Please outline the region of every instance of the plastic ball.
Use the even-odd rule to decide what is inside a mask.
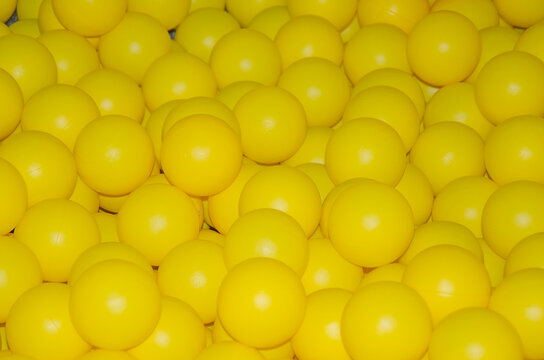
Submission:
[[[128,352],[140,360],[153,360],[159,358],[164,358],[193,359],[205,348],[206,334],[205,327],[196,313],[189,305],[177,299],[169,297],[163,297],[162,302],[160,319],[153,333],[142,343],[134,348],[130,349]]]
[[[3,141],[0,150],[0,157],[9,162],[15,167],[23,178],[28,192],[28,205],[30,206],[47,199],[69,198],[73,191],[77,180],[76,169],[74,159],[70,151],[62,142],[51,135],[36,131],[25,131],[14,135]]]
[[[153,63],[148,69],[144,77],[142,84],[142,88],[146,104],[148,108],[151,112],[155,111],[158,107],[170,101],[180,99],[186,99],[199,96],[208,97],[214,97],[217,90],[217,84],[213,74],[210,68],[206,63],[195,56],[184,52],[172,52],[163,56]]]
[[[54,12],[52,4],[52,0],[42,0],[39,10],[37,19],[38,23],[39,30],[41,34],[55,30],[65,30],[65,28],[60,22]]]
[[[506,259],[514,246],[527,236],[544,231],[544,211],[540,205],[544,199],[544,185],[538,183],[526,181],[516,181],[502,186],[491,195],[484,208],[482,214],[482,232],[484,238],[494,252]]]
[[[408,34],[411,32],[414,27],[429,11],[429,4],[427,0],[361,0],[358,6],[358,18],[360,26],[362,27],[378,23],[384,23],[393,25],[401,29]]]
[[[487,271],[491,281],[492,288],[496,287],[503,281],[504,277],[505,260],[491,249],[485,240],[480,238],[479,240],[481,248],[482,248],[484,265]]]
[[[128,0],[128,12],[144,13],[156,19],[168,30],[173,29],[178,26],[188,13],[190,8],[192,11],[191,0]]]
[[[117,215],[106,212],[100,211],[100,212],[93,214],[98,227],[99,228],[101,243],[120,242],[118,237],[117,222]]]
[[[243,261],[254,258],[270,258],[280,261],[288,266],[300,276],[304,273],[308,260],[308,247],[306,235],[298,223],[286,213],[273,209],[257,209],[241,216],[232,226],[226,235],[224,249],[224,258],[228,271]]]
[[[141,187],[131,193],[120,209],[117,220],[119,237],[120,241],[135,248],[143,254],[152,265],[158,266],[169,252],[179,244],[195,239],[199,233],[200,223],[196,210],[189,196],[173,186],[162,184],[149,184]]]
[[[163,130],[164,124],[170,112],[182,102],[182,100],[175,100],[164,104],[154,111],[152,112],[145,125],[145,128],[153,144],[154,149],[156,158],[160,160],[160,155],[162,146],[163,134]]]
[[[308,127],[304,142],[293,156],[283,162],[283,164],[294,166],[310,163],[321,164],[325,164],[325,157],[326,147],[332,134],[333,134],[334,130],[328,127],[322,126],[315,126],[313,127]]]
[[[8,35],[12,33],[8,26],[6,24],[2,23],[0,23],[0,37],[2,37]]]
[[[460,224],[471,230],[474,235],[478,238],[482,236],[481,224],[482,222],[482,213],[485,205],[489,198],[498,188],[494,182],[486,178],[469,176],[460,178],[451,182],[442,189],[437,195],[434,202],[432,215],[434,221],[449,221]]]
[[[241,98],[246,94],[252,90],[259,88],[263,85],[253,81],[238,81],[240,82],[235,82],[227,86],[218,92],[215,98],[233,110],[236,105]]]
[[[368,180],[350,186],[340,193],[332,206],[329,219],[329,234],[332,244],[339,253],[349,261],[360,266],[369,267],[375,267],[390,263],[400,257],[408,247],[414,231],[414,223],[412,211],[408,203],[400,193],[391,186]]]
[[[540,59],[540,60],[544,61],[544,47],[540,40],[544,34],[544,19],[530,27],[523,32],[515,44],[515,50],[519,51],[523,51],[534,55]]]
[[[408,72],[392,68],[381,68],[373,71],[364,76],[356,85],[353,89],[352,94],[352,98],[364,90],[376,86],[388,86],[398,89],[410,98],[415,106],[418,113],[421,118],[425,111],[426,102],[421,88],[415,76]]]
[[[476,82],[476,101],[483,115],[494,124],[498,124],[511,117],[525,115],[544,116],[544,104],[541,100],[544,96],[544,63],[533,55],[524,52],[510,51],[494,57],[482,68]]]
[[[522,0],[514,3],[507,0],[495,0],[494,2],[500,15],[505,21],[513,26],[524,28],[527,28],[531,26],[544,18],[544,4],[538,0]]]
[[[363,276],[363,272],[362,268],[349,262],[336,251],[328,239],[322,238],[313,238],[308,240],[308,264],[301,280],[307,295],[320,290],[336,288],[351,291],[355,291]]]
[[[286,6],[275,6],[262,11],[253,18],[247,27],[247,28],[258,31],[270,38],[273,41],[279,31],[291,18],[288,10]]]
[[[420,294],[427,304],[430,310],[434,325],[438,324],[446,316],[457,310],[469,307],[486,307],[488,303],[491,292],[489,276],[482,262],[470,252],[458,246],[450,245],[436,245],[421,252],[413,258],[407,266],[403,278],[403,283],[409,286]]]
[[[480,308],[471,308],[457,311],[445,318],[435,329],[430,340],[429,351],[429,359],[455,360],[490,359],[497,360],[523,360],[522,346],[520,338],[513,326],[502,316],[491,310]]]
[[[542,315],[544,311],[544,296],[543,292],[544,278],[544,269],[527,269],[516,272],[505,278],[503,282],[494,290],[489,304],[489,308],[497,312],[506,318],[514,327],[521,338],[523,346],[524,359],[538,359],[544,357],[544,346],[540,340],[544,327],[544,318]]]
[[[350,179],[360,177],[375,180],[393,186],[397,185],[403,175],[406,165],[406,159],[404,146],[402,140],[396,131],[386,123],[380,120],[369,118],[364,119],[354,119],[345,123],[332,134],[326,148],[325,163],[328,174],[336,185]]]
[[[310,57],[322,58],[330,61],[339,66],[341,65],[344,51],[344,44],[337,29],[330,23],[321,17],[309,15],[304,15],[290,19],[279,31],[274,40],[281,56],[283,67],[285,69],[298,60]]]
[[[92,1],[82,0],[52,0],[53,9],[58,19],[63,26],[77,34],[87,37],[94,37],[102,35],[112,30],[122,19],[127,9],[128,0],[119,0],[115,1],[105,0],[96,0]]]
[[[411,71],[406,54],[408,38],[405,32],[394,26],[389,24],[373,24],[364,27],[357,31],[345,46],[344,59],[344,68],[348,77],[354,85],[358,83],[361,78],[372,71],[383,68],[392,68],[408,72],[412,72]]]
[[[99,110],[92,98],[83,91],[76,87],[68,85],[54,85],[43,89],[34,94],[25,105],[22,113],[21,126],[23,131],[40,131],[51,134],[61,141],[72,151],[77,138],[82,129],[89,123],[100,115]]]
[[[440,11],[426,16],[415,26],[408,39],[407,51],[408,60],[413,71],[420,79],[434,86],[441,86],[465,80],[473,71],[476,67],[480,58],[481,46],[478,30],[471,21],[462,15],[448,11]]]
[[[256,350],[252,348],[233,341],[224,342],[211,345],[205,349],[197,356],[195,360],[265,360],[264,356],[262,355]]]
[[[434,193],[438,194],[444,187],[452,181],[465,176],[481,176],[485,173],[484,152],[484,144],[480,136],[471,128],[463,124],[455,122],[440,122],[426,129],[418,138],[410,154],[410,161],[424,173],[431,183]]]
[[[280,54],[273,41],[258,31],[247,29],[241,29],[232,31],[221,38],[216,44],[210,55],[210,65],[220,89],[222,89],[231,84],[240,81],[253,81],[267,85],[275,85],[281,73],[281,67],[282,67]]]
[[[99,195],[86,184],[78,177],[76,183],[76,185],[72,194],[69,199],[70,200],[84,207],[89,213],[93,214],[98,212],[100,203]]]
[[[404,146],[405,153],[408,153],[415,143],[419,135],[420,121],[420,117],[414,104],[407,95],[395,88],[387,86],[375,86],[364,90],[350,100],[345,109],[343,117],[344,122],[359,118],[372,118],[380,120],[391,126],[397,133],[400,137]]]
[[[326,168],[324,164],[316,163],[307,163],[296,166],[296,168],[306,174],[313,181],[317,188],[320,194],[322,202],[324,201],[326,197],[329,193],[335,186],[329,176]]]
[[[483,66],[494,57],[500,54],[513,50],[520,36],[520,33],[514,29],[503,26],[494,26],[480,30],[481,48],[481,56],[478,64],[466,82],[471,83],[475,83]]]
[[[113,69],[124,73],[130,76],[136,83],[141,83],[146,72],[153,62],[170,51],[171,44],[171,40],[166,28],[157,20],[148,15],[140,13],[127,13],[118,25],[106,34],[101,36],[98,51],[102,65],[107,69]]]
[[[445,11],[450,11],[458,13],[466,17],[475,25],[478,30],[482,30],[490,27],[499,25],[499,14],[492,0],[441,0],[432,6],[432,12]]]
[[[325,19],[335,26],[340,31],[348,27],[350,23],[355,16],[357,11],[357,0],[343,0],[339,1],[327,0],[290,0],[287,5],[290,13],[292,17],[296,17],[304,15],[310,15],[319,16]]]
[[[247,183],[241,193],[239,203],[240,216],[255,209],[270,208],[282,211],[293,217],[297,221],[304,231],[307,237],[313,234],[319,223],[321,211],[321,198],[318,190],[316,186],[308,176],[298,169],[283,165],[266,167],[253,176]]]
[[[401,283],[406,267],[406,265],[399,263],[391,263],[373,269],[369,272],[365,274],[362,280],[359,285],[359,289],[373,283],[387,281],[392,282],[390,281]]]
[[[19,124],[23,108],[23,96],[20,88],[15,79],[7,72],[0,68],[0,90],[3,94],[0,100],[0,105],[3,110],[0,116],[0,139],[2,140],[9,136],[16,128]]]
[[[337,123],[341,118],[345,107],[350,98],[351,86],[344,72],[332,62],[319,58],[305,58],[294,63],[283,72],[279,79],[278,86],[288,91],[296,97],[303,106],[306,113],[308,126],[331,126]]]
[[[9,73],[17,82],[22,92],[25,102],[37,91],[45,87],[56,83],[57,79],[57,73],[55,61],[48,49],[38,41],[29,37],[22,35],[11,34],[6,36],[0,37],[0,68]]]
[[[226,6],[227,10],[243,27],[247,27],[253,18],[261,12],[269,8],[277,6],[284,6],[287,4],[287,0],[226,0]]]
[[[234,109],[240,128],[241,142],[244,155],[256,162],[266,164],[275,164],[285,160],[295,154],[302,144],[306,135],[307,123],[305,112],[303,107],[296,97],[287,91],[277,87],[260,87],[249,92],[240,99]]]
[[[407,250],[398,261],[403,264],[409,264],[418,254],[427,249],[439,245],[453,245],[464,249],[472,253],[478,260],[483,260],[483,254],[479,242],[472,232],[462,225],[453,222],[443,221],[436,221],[424,224],[417,228],[411,243]]]
[[[445,86],[438,90],[431,98],[427,104],[424,116],[424,124],[426,128],[431,126],[436,123],[450,121],[462,123],[470,127],[478,133],[484,141],[486,140],[494,125],[486,119],[480,111],[476,102],[474,85],[466,83],[453,83]]]
[[[24,179],[15,167],[7,161],[0,158],[0,197],[2,200],[0,207],[0,234],[7,234],[15,228],[23,217],[27,208],[27,191]]]
[[[16,8],[17,4],[17,0],[6,0],[5,2],[4,0],[0,6],[0,23],[4,23],[10,19]]]
[[[233,338],[249,346],[260,348],[269,348],[278,346],[289,340],[296,332],[302,323],[306,306],[306,299],[303,287],[297,275],[288,267],[277,260],[261,258],[247,260],[239,264],[230,271],[221,285],[218,297],[218,312],[222,325]]]
[[[434,196],[430,182],[424,174],[416,167],[410,163],[407,163],[402,177],[395,188],[403,195],[408,202],[413,212],[415,225],[418,226],[426,222],[430,217],[433,205]]]
[[[173,126],[164,139],[161,154],[161,162],[164,173],[170,182],[191,195],[203,196],[213,195],[227,188],[235,179],[241,166],[242,150],[238,136],[226,123],[216,117],[205,115],[194,115],[181,120]]]
[[[395,360],[419,360],[425,352],[432,330],[431,315],[423,299],[413,290],[404,284],[392,282],[378,282],[364,287],[355,293],[346,306],[343,312],[340,331],[347,353],[354,359]]]
[[[544,263],[542,256],[544,249],[544,233],[536,233],[525,238],[518,243],[512,250],[506,260],[504,271],[505,276],[507,277],[516,272],[524,269],[539,268],[544,269]]]
[[[198,57],[208,63],[212,51],[216,43],[224,36],[232,31],[239,29],[241,27],[232,15],[223,10],[212,8],[206,8],[191,13],[180,24],[176,31],[176,41],[182,45],[188,52]]]
[[[17,14],[19,19],[36,19],[38,14],[39,8],[42,0],[18,0],[17,5]]]
[[[96,350],[92,350],[81,357],[79,360],[137,360],[125,351],[94,349]]]
[[[136,264],[121,260],[106,260],[91,267],[83,273],[71,288],[70,305],[70,314],[75,327],[80,335],[93,346],[108,350],[124,350],[135,346],[143,342],[153,331],[159,320],[161,309],[161,297],[153,276]]]
[[[20,19],[11,25],[10,29],[13,34],[22,35],[35,39],[40,36],[40,32],[37,20],[35,19]]]
[[[209,324],[216,320],[217,314],[218,300],[217,300],[219,289],[227,273],[223,257],[223,248],[219,245],[208,241],[194,240],[180,245],[172,250],[164,259],[159,268],[157,281],[162,294],[176,298],[185,302],[195,310],[204,324]]]

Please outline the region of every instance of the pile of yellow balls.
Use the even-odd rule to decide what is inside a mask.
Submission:
[[[544,360],[544,0],[0,0],[0,360]]]

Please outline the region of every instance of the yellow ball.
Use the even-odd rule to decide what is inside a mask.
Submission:
[[[216,44],[222,37],[231,32],[241,27],[232,15],[223,10],[214,8],[206,8],[191,13],[180,24],[176,31],[176,41],[180,44],[190,53],[198,57],[208,63],[212,51]]]
[[[291,18],[288,8],[285,6],[275,6],[262,11],[253,18],[247,27],[247,28],[258,31],[270,38],[273,41],[279,31]]]
[[[431,316],[425,302],[416,292],[405,285],[393,282],[378,282],[367,286],[356,292],[347,304],[342,316],[341,329],[341,335],[348,354],[354,359],[393,360],[416,360],[421,358],[425,352],[432,330]]]
[[[429,4],[427,0],[361,0],[358,6],[358,18],[360,26],[362,27],[378,23],[384,23],[393,25],[401,29],[406,33],[409,34],[417,23],[429,12]]]
[[[148,15],[140,13],[127,13],[118,25],[108,33],[101,36],[99,44],[98,51],[102,65],[107,69],[113,69],[124,73],[130,76],[136,83],[141,83],[146,72],[153,62],[170,51],[171,45],[171,40],[167,30],[159,21]]]
[[[57,83],[62,84],[75,85],[82,77],[94,71],[98,70],[101,66],[100,61],[95,49],[90,45],[86,39],[67,30],[57,30],[44,33],[36,39],[45,46],[55,59],[58,77]]]
[[[409,247],[398,261],[403,264],[409,264],[418,254],[427,249],[439,245],[453,245],[467,250],[480,260],[483,260],[483,254],[478,239],[467,228],[457,223],[446,221],[435,221],[424,224],[417,228]]]
[[[0,23],[0,37],[2,37],[11,34],[11,31],[7,25],[3,23]]]
[[[503,53],[513,50],[520,36],[520,33],[514,29],[502,26],[494,26],[480,30],[481,48],[481,56],[478,64],[466,82],[471,83],[475,83],[483,66],[494,57]]]
[[[515,44],[515,50],[519,51],[523,51],[534,55],[540,59],[540,60],[544,61],[544,46],[540,40],[544,34],[544,21],[542,20],[527,29],[519,36],[518,32],[519,40]],[[508,49],[512,51],[512,48]]]
[[[341,118],[346,105],[350,98],[351,86],[343,70],[330,61],[319,58],[305,58],[294,63],[283,72],[279,79],[278,86],[288,91],[298,99],[304,108],[306,113],[308,126],[323,126],[330,127],[337,123]]]
[[[287,5],[292,18],[304,15],[313,15],[321,17],[325,19],[335,26],[340,31],[348,27],[351,21],[355,17],[357,10],[357,0],[290,0]]]
[[[45,87],[56,83],[57,79],[57,67],[53,57],[46,47],[36,40],[23,35],[10,34],[6,36],[0,37],[0,68],[6,71],[15,79],[21,90],[25,101],[26,101],[37,91]]]
[[[346,45],[344,55],[344,68],[348,77],[353,84],[358,83],[361,78],[372,71],[383,68],[392,68],[408,72],[412,72],[411,71],[406,54],[408,38],[404,32],[395,26],[388,24],[374,24],[363,27],[356,32]]]
[[[466,83],[453,83],[445,86],[437,91],[430,99],[426,107],[423,121],[426,128],[431,126],[436,123],[450,121],[462,123],[470,127],[480,135],[483,140],[486,140],[494,125],[486,119],[477,106],[475,94],[474,85]]]
[[[498,125],[491,133],[485,145],[485,156],[487,172],[494,181],[500,185],[521,180],[526,180],[544,183],[544,144],[540,141],[544,135],[544,120],[542,117],[530,116],[519,116],[507,120]]]
[[[241,216],[232,226],[226,235],[224,249],[224,258],[228,271],[243,261],[254,258],[270,258],[280,261],[289,267],[300,276],[304,273],[308,262],[308,245],[306,235],[298,223],[291,217],[283,212],[273,209],[257,209]]]
[[[106,212],[101,211],[92,215],[94,217],[99,229],[101,241],[101,243],[115,242],[119,242],[117,226],[117,215]]]
[[[410,98],[415,106],[418,113],[421,118],[425,111],[425,100],[422,89],[413,75],[407,72],[401,70],[390,68],[381,68],[373,71],[364,76],[356,85],[353,89],[352,94],[352,98],[364,90],[376,86],[387,86],[395,88],[401,91]]]
[[[19,19],[36,19],[37,17],[40,5],[42,2],[42,0],[18,0],[17,7],[17,14]]]
[[[527,181],[519,181],[503,185],[490,196],[482,212],[482,232],[484,238],[494,252],[506,259],[514,246],[527,236],[544,231],[544,210],[540,205],[544,199],[544,185],[538,183]]]
[[[209,241],[218,245],[223,246],[224,246],[225,240],[225,236],[221,234],[216,231],[209,229],[203,229],[199,232],[198,239],[204,241]]]
[[[527,28],[531,26],[544,18],[544,3],[538,0],[524,0],[513,2],[506,0],[493,0],[501,17],[508,23],[516,27]]]
[[[416,167],[410,163],[407,163],[402,177],[395,188],[403,195],[408,202],[413,212],[415,225],[418,226],[426,222],[431,214],[434,196],[430,182],[424,174]]]
[[[261,167],[252,162],[248,162],[243,164],[236,178],[228,188],[218,193],[208,197],[208,210],[210,218],[215,228],[222,234],[226,235],[235,221],[239,218],[239,200],[243,189],[247,183],[255,174],[261,170]]]
[[[5,323],[13,305],[26,291],[42,283],[43,279],[39,262],[33,252],[21,242],[13,238],[5,236],[0,236],[0,271],[4,280],[0,285],[0,322]]]
[[[346,43],[350,41],[360,28],[357,17],[354,17],[352,21],[350,23],[345,29],[341,31],[341,36],[344,43]]]
[[[514,273],[521,270],[533,268],[540,268],[544,269],[544,262],[541,255],[544,248],[544,233],[536,233],[525,238],[518,243],[512,250],[506,260],[504,275],[509,276]]]
[[[275,85],[281,73],[282,66],[280,54],[273,41],[258,31],[247,29],[241,29],[232,31],[221,38],[216,44],[210,55],[210,65],[220,89],[222,89],[231,84],[240,81],[253,81],[267,85]]]
[[[36,254],[46,281],[63,282],[68,280],[72,266],[80,255],[90,247],[100,242],[100,234],[93,216],[82,206],[69,200],[58,199],[56,200],[45,200],[29,208],[15,230],[15,235],[17,239],[25,244]]]
[[[398,263],[390,263],[392,264],[383,265],[379,267],[373,269],[368,273],[366,273],[358,287],[359,289],[363,287],[376,282],[391,281],[401,283],[406,267],[406,265]]]
[[[505,259],[504,259],[492,250],[484,239],[480,238],[479,240],[481,248],[482,248],[484,264],[489,275],[491,282],[492,289],[496,287],[502,282],[504,277],[505,263]]]
[[[307,295],[313,293],[319,290],[337,288],[355,292],[363,276],[363,268],[351,263],[344,258],[337,252],[328,239],[322,238],[313,238],[308,240],[308,264],[301,280]]]
[[[297,221],[304,231],[307,237],[313,234],[319,223],[321,211],[321,198],[318,190],[316,186],[308,176],[298,169],[283,165],[267,167],[261,170],[248,181],[241,194],[239,202],[240,216],[253,210],[264,208],[270,208],[282,211],[293,217]]]
[[[338,184],[353,178],[361,177],[378,181],[393,186],[397,185],[403,175],[406,165],[406,159],[404,146],[400,137],[394,129],[385,122],[371,118],[350,120],[334,131],[327,145],[325,157],[325,163],[329,176],[334,183]]]
[[[194,240],[180,245],[172,250],[164,259],[159,268],[157,281],[162,294],[176,298],[185,302],[195,310],[204,324],[209,324],[215,321],[217,314],[217,299],[220,286],[227,273],[223,258],[223,248],[219,245],[208,241]]]
[[[136,360],[135,358],[124,351],[108,350],[95,349],[87,353],[78,360]]]
[[[305,112],[303,107],[296,97],[287,91],[277,87],[260,87],[249,92],[241,98],[235,106],[234,111],[239,123],[243,154],[255,162],[266,164],[275,164],[285,160],[295,154],[302,144],[306,135],[307,123]]]
[[[327,144],[334,130],[328,127],[322,126],[316,126],[314,127],[308,127],[304,142],[293,156],[283,162],[283,164],[294,166],[310,163],[323,164],[325,163],[325,153]]]
[[[5,160],[0,158],[0,197],[2,201],[0,204],[0,234],[2,235],[7,234],[15,228],[23,217],[27,209],[27,191],[24,179],[18,171],[12,164]]]
[[[51,134],[61,141],[71,150],[73,150],[76,139],[85,126],[100,115],[99,110],[92,98],[83,91],[76,87],[69,85],[54,85],[43,89],[34,94],[25,105],[22,115],[21,124],[22,131],[40,131]]]
[[[191,12],[204,8],[210,8],[225,9],[225,0],[191,0],[190,12]]]
[[[331,209],[328,228],[331,241],[336,250],[349,261],[360,266],[369,267],[375,267],[387,264],[392,262],[402,255],[409,245],[414,231],[413,213],[408,203],[400,193],[390,186],[370,180],[366,180],[345,189],[339,194]]]
[[[498,124],[511,117],[525,115],[544,116],[544,104],[541,100],[544,95],[544,63],[533,55],[524,52],[510,51],[494,57],[482,68],[476,82],[476,101],[483,115],[494,124]]]
[[[330,23],[321,17],[310,15],[303,15],[289,20],[279,31],[274,40],[281,56],[283,67],[285,69],[298,60],[310,57],[322,58],[330,61],[339,66],[342,64],[344,48],[343,42],[337,29]]]
[[[421,252],[413,258],[407,266],[403,278],[403,283],[409,286],[418,292],[428,305],[435,325],[448,315],[457,310],[469,307],[487,307],[491,291],[489,276],[482,262],[469,251],[455,245],[436,245]]]
[[[157,160],[159,160],[161,152],[163,137],[163,127],[166,120],[171,111],[179,105],[183,100],[175,100],[164,104],[152,112],[145,125],[145,128],[153,144]]]
[[[278,346],[289,340],[294,335],[302,323],[306,306],[306,299],[303,287],[297,275],[289,268],[277,260],[262,258],[257,258],[244,261],[233,268],[225,278],[221,286],[218,297],[218,313],[225,330],[235,339],[247,345],[259,348],[269,348]]]
[[[458,13],[466,17],[475,25],[478,30],[482,30],[490,27],[499,25],[499,14],[492,0],[441,0],[432,6],[432,12],[445,11],[450,11]]]
[[[14,166],[23,178],[28,192],[28,205],[30,206],[47,199],[69,198],[75,188],[77,177],[74,159],[70,151],[62,142],[51,135],[36,131],[26,131],[18,133],[3,141],[0,150],[0,157],[9,162]]]
[[[50,32],[54,30],[65,30],[65,28],[60,22],[54,12],[52,4],[52,0],[42,0],[39,10],[37,20],[40,33]]]
[[[180,23],[185,17],[191,7],[191,0],[128,0],[128,12],[144,13],[156,19],[168,30],[173,29],[180,24]]]
[[[228,106],[232,111],[235,106],[242,97],[249,92],[253,90],[262,86],[263,85],[256,82],[250,81],[238,81],[240,82],[235,82],[227,86],[218,92],[215,98],[220,101],[224,104]]]
[[[444,187],[452,181],[465,176],[481,176],[485,173],[484,154],[484,144],[480,136],[468,126],[455,122],[440,122],[426,129],[419,137],[410,154],[410,161],[424,173],[431,183],[434,193],[438,194]]]
[[[159,320],[161,309],[161,297],[153,276],[136,264],[122,260],[107,260],[94,265],[84,272],[72,287],[70,301],[70,312],[74,325],[81,336],[93,346],[108,350],[124,350],[135,346],[143,342],[153,331]]]
[[[498,188],[497,184],[487,178],[478,176],[470,176],[466,177],[462,177],[451,182],[442,189],[437,195],[435,199],[432,212],[433,221],[447,221],[457,223],[466,227],[478,238],[482,237],[482,232],[481,228],[482,220],[482,212],[489,198]]]
[[[287,0],[226,0],[226,6],[227,10],[243,27],[247,27],[253,18],[261,12],[269,8],[277,6],[283,6],[287,5]]]
[[[2,69],[0,69],[0,91],[3,95],[0,99],[0,105],[3,110],[0,116],[0,139],[2,140],[8,137],[16,128],[19,125],[23,108],[23,96],[18,84],[10,74]]]
[[[155,160],[152,142],[146,132],[135,120],[122,116],[110,115],[95,119],[82,130],[76,142],[74,149],[74,155],[78,168],[78,172],[84,182],[97,192],[108,196],[121,196],[129,193],[145,182],[150,175]]]
[[[180,300],[169,297],[163,297],[162,302],[160,319],[154,331],[144,342],[128,351],[139,360],[154,360],[160,358],[194,359],[205,347],[206,343],[206,331],[204,326],[197,314],[190,306]]]
[[[119,238],[122,243],[132,246],[143,254],[152,265],[158,266],[169,252],[179,244],[195,239],[198,235],[201,224],[196,209],[188,195],[171,185],[159,184],[149,184],[141,187],[131,193],[120,209],[117,219]]]
[[[196,56],[183,52],[172,52],[161,57],[150,66],[145,75],[142,84],[142,88],[146,104],[148,108],[151,112],[155,111],[158,107],[170,101],[180,99],[186,99],[199,96],[208,97],[214,97],[217,90],[217,85],[210,67]]]
[[[102,116],[111,115],[121,115],[132,119],[141,122],[145,111],[144,97],[138,84],[127,75],[115,70],[102,69],[87,74],[79,80],[76,86],[84,91],[93,98],[99,109]]]
[[[252,348],[233,341],[225,342],[214,344],[206,348],[197,356],[195,360],[265,360],[264,356],[262,355],[256,350]]]
[[[17,0],[5,0],[7,1],[3,1],[0,5],[0,23],[4,23],[10,19],[16,8],[17,4]]]
[[[306,310],[302,324],[297,332],[291,341],[298,359],[310,359],[323,358],[339,360],[349,360],[351,359],[347,353],[342,342],[340,326],[343,311],[352,296],[350,292],[339,289],[326,289],[314,293],[308,296]]]
[[[78,176],[76,183],[76,185],[72,194],[69,199],[70,200],[79,204],[92,214],[99,212],[100,199],[99,201],[99,195],[86,184]]]
[[[58,19],[64,27],[77,34],[87,37],[94,37],[102,35],[112,30],[122,19],[127,9],[128,0],[118,0],[114,1],[108,0],[96,0],[92,1],[82,0],[52,0],[53,9]]]
[[[86,353],[91,349],[91,345],[84,341],[74,326],[70,311],[69,305],[72,295],[71,288],[66,284],[47,283],[35,287],[24,293],[16,302],[11,310],[6,323],[6,331],[10,348],[15,354],[25,355],[37,360],[56,359],[77,359]]]
[[[330,178],[327,172],[327,170],[324,164],[316,163],[304,163],[295,167],[300,170],[308,176],[314,183],[318,189],[319,193],[320,193],[322,202],[324,201],[327,195],[331,192],[335,185]]]
[[[494,311],[482,308],[471,308],[457,311],[446,318],[435,328],[430,341],[429,354],[430,359],[457,360],[487,359],[502,360],[524,360],[521,340],[515,329],[505,318]]]
[[[216,194],[225,189],[234,181],[240,169],[242,161],[242,150],[239,137],[226,123],[215,117],[207,115],[193,115],[185,118],[177,122],[167,134],[163,141],[161,153],[161,162],[164,173],[170,182],[189,194],[197,196],[207,196]]]
[[[541,341],[541,335],[544,330],[544,318],[541,316],[544,311],[544,269],[526,269],[515,273],[509,276],[496,288],[491,297],[489,308],[497,312],[508,320],[514,327],[521,338],[523,345],[524,359],[538,359],[544,357],[544,346]]]
[[[448,11],[440,11],[426,16],[415,26],[408,39],[407,52],[408,60],[413,71],[420,79],[434,86],[442,86],[456,82],[462,81],[469,77],[477,65],[480,57],[481,49],[480,37],[477,29],[471,21],[462,15]]]
[[[420,124],[420,117],[414,104],[407,95],[395,88],[387,86],[375,86],[362,91],[356,96],[351,99],[347,105],[343,117],[343,121],[346,122],[359,118],[372,118],[380,120],[391,126],[397,133],[400,137],[404,146],[405,153],[408,153],[414,145],[419,134]]]
[[[13,34],[22,35],[32,38],[36,39],[40,34],[40,30],[36,19],[20,19],[11,25],[10,29]]]

